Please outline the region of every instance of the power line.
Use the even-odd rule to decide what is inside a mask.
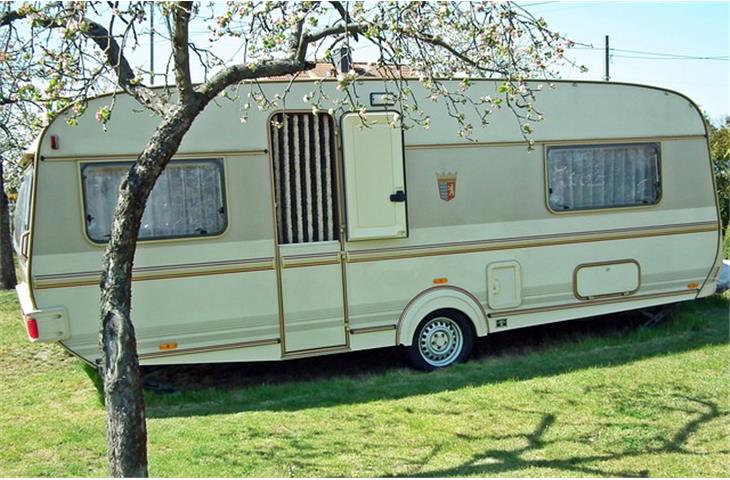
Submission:
[[[723,56],[697,56],[678,54],[674,54],[655,52],[651,52],[635,50],[619,49],[614,49],[617,51],[626,53],[659,56],[665,57],[680,58],[705,59],[726,59],[730,58],[727,55]]]
[[[706,57],[659,57],[649,56],[633,55],[611,54],[612,57],[619,58],[634,59],[657,60],[705,60],[726,61],[730,61],[730,58],[726,57],[722,58]]]
[[[611,48],[610,51],[613,56],[623,58],[636,58],[662,60],[713,60],[726,61],[730,60],[730,56],[725,55],[723,56],[707,56],[676,54],[660,52]],[[591,50],[595,51],[599,50],[603,51],[603,48],[590,46],[577,46],[572,49],[581,50]]]
[[[546,1],[533,3],[525,4],[517,3],[521,7],[531,7],[550,4],[558,3],[560,3],[556,0],[553,1]]]

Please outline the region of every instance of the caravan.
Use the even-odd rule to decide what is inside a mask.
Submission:
[[[537,94],[536,107],[545,114],[531,135],[534,149],[524,139],[511,112],[498,110],[476,141],[462,139],[442,103],[425,100],[421,106],[431,118],[431,127],[403,129],[397,105],[382,105],[390,86],[382,79],[358,80],[356,93],[368,107],[366,122],[356,113],[314,111],[304,98],[315,87],[307,79],[292,82],[285,110],[251,112],[246,124],[240,121],[241,103],[222,101],[200,114],[152,192],[142,223],[133,273],[133,316],[141,365],[276,360],[401,345],[414,365],[427,371],[467,359],[474,338],[517,328],[695,299],[713,294],[721,260],[719,218],[705,123],[697,106],[681,94],[657,88],[619,83],[561,81]],[[31,341],[56,341],[87,362],[98,362],[100,268],[121,178],[143,148],[158,121],[126,95],[119,95],[107,132],[103,132],[92,113],[111,101],[107,95],[92,99],[77,126],[68,126],[62,114],[45,129],[27,160],[15,221],[15,239],[23,279],[17,290]],[[471,89],[481,95],[497,95],[498,81],[477,79]],[[260,85],[271,97],[287,83],[271,79]],[[324,80],[321,88],[335,96],[336,81]],[[414,96],[427,96],[414,85]]]

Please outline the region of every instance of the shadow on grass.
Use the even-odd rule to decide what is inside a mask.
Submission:
[[[605,462],[622,462],[630,458],[646,455],[669,454],[681,454],[685,456],[704,456],[707,452],[695,452],[686,447],[687,439],[704,425],[724,414],[716,403],[686,395],[674,395],[672,404],[666,404],[661,407],[666,411],[671,410],[694,416],[695,417],[679,427],[671,437],[660,442],[659,446],[648,446],[611,453],[587,455],[571,455],[554,459],[539,459],[539,451],[550,444],[576,440],[561,438],[549,440],[544,439],[546,432],[557,422],[554,414],[538,412],[522,412],[536,415],[540,417],[533,432],[511,435],[510,438],[520,437],[525,440],[525,446],[517,449],[487,449],[458,466],[445,469],[419,471],[410,475],[420,477],[463,477],[494,476],[502,473],[530,469],[560,470],[562,476],[568,471],[583,477],[646,477],[652,475],[648,469],[630,470],[619,470],[598,466]],[[473,442],[484,442],[484,438],[470,437],[466,436],[466,440]],[[689,407],[683,408],[675,406],[676,403],[687,403]],[[496,441],[508,439],[503,437],[491,439]],[[717,453],[726,454],[730,452],[725,451]]]
[[[146,392],[147,414],[152,418],[199,416],[254,411],[288,411],[400,398],[511,380],[522,380],[565,373],[586,368],[618,365],[650,357],[684,352],[707,345],[728,343],[727,302],[718,297],[683,305],[670,321],[651,330],[641,328],[645,318],[636,312],[542,326],[491,335],[477,343],[470,363],[427,374],[407,370],[397,348],[374,350],[292,361],[157,367],[143,369],[143,378],[147,385],[160,387],[170,393]]]
[[[78,361],[78,365],[81,370],[87,375],[89,379],[92,383],[94,387],[99,405],[104,406],[105,402],[104,393],[103,380],[100,375],[98,370],[87,363],[86,362]]]

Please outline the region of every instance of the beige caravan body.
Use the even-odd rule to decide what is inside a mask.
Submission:
[[[397,106],[377,106],[389,100],[383,79],[359,81],[356,93],[369,108],[367,129],[357,115],[314,113],[304,98],[314,87],[312,81],[294,81],[284,111],[251,112],[246,123],[240,121],[242,102],[219,101],[198,117],[154,191],[143,222],[133,273],[133,315],[141,364],[161,364],[271,360],[418,343],[443,366],[456,358],[442,353],[459,347],[450,332],[455,323],[423,324],[425,319],[456,313],[476,336],[528,326],[694,299],[713,294],[720,263],[720,227],[705,125],[698,108],[684,96],[662,89],[618,83],[560,82],[538,94],[536,106],[545,119],[533,126],[534,149],[529,150],[510,111],[494,111],[489,127],[476,131],[477,141],[463,140],[442,103],[421,100],[432,126],[400,130]],[[22,273],[18,293],[31,340],[57,341],[88,362],[98,362],[100,266],[120,178],[148,140],[158,121],[125,95],[119,95],[106,133],[94,119],[94,112],[111,101],[107,95],[92,100],[75,128],[66,124],[63,114],[45,129],[30,155],[18,204],[15,237]],[[497,82],[484,80],[472,87],[475,95],[496,95]],[[271,97],[287,84],[274,81],[261,84]],[[335,97],[336,82],[325,80],[323,88]],[[415,98],[427,96],[414,86]]]

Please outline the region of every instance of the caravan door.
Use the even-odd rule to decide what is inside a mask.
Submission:
[[[299,112],[284,112],[273,115],[270,127],[270,144],[276,213],[280,306],[283,318],[282,339],[285,354],[316,349],[347,347],[346,319],[343,289],[343,271],[341,234],[337,199],[336,148],[333,119],[330,115]]]
[[[403,238],[408,237],[403,140],[399,114],[391,111],[383,111],[364,114],[350,113],[344,115],[341,122],[346,201],[347,235],[349,241]]]

